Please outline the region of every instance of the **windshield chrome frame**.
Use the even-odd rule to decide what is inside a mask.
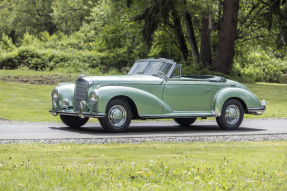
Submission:
[[[167,75],[167,76],[169,79],[176,68],[176,65],[178,65],[174,62],[167,62],[165,63],[172,64],[172,66],[170,70]]]
[[[138,60],[134,63],[136,64],[138,62],[148,61],[151,62],[160,62],[168,64],[172,64],[172,66],[170,70],[169,71],[166,76],[167,76],[169,79],[176,68],[177,64],[174,62],[173,61],[173,60],[160,61],[160,58],[158,61],[157,59],[151,60],[145,59],[147,60]],[[157,76],[158,77],[162,78],[163,77]]]

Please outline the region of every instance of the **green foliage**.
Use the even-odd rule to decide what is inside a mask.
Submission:
[[[2,33],[2,38],[0,42],[0,52],[5,52],[3,53],[10,52],[16,49],[16,47],[12,42],[11,37],[10,39],[7,35],[3,34]]]
[[[265,51],[260,51],[256,50],[258,51],[253,51],[248,53],[247,57],[237,57],[234,65],[233,72],[257,82],[286,82],[287,80],[285,76],[283,75],[287,73],[287,60],[277,58],[271,55],[267,55]]]
[[[191,17],[198,46],[200,42],[201,22],[203,13],[211,11],[212,25],[211,39],[212,55],[214,55],[217,45],[218,32],[222,13],[222,6],[221,1],[213,1],[209,3],[202,1],[195,1],[187,0],[185,5],[182,1],[159,1],[135,0],[131,1],[121,0],[107,0],[103,1],[93,0],[41,0],[37,1],[31,0],[0,0],[0,68],[12,69],[17,68],[26,68],[38,70],[54,70],[59,68],[73,71],[90,70],[98,67],[100,71],[105,72],[115,67],[118,71],[122,68],[131,66],[135,60],[150,57],[158,58],[162,57],[173,59],[178,63],[189,64],[192,66],[184,66],[184,72],[189,74],[218,75],[224,74],[213,72],[214,68],[200,65],[194,66],[192,62],[190,46],[188,46],[188,57],[186,63],[182,62],[182,57],[173,27],[175,21],[170,13],[176,9],[181,24],[187,45],[188,43],[184,21],[181,12],[184,7]],[[240,81],[249,82],[261,81],[270,82],[286,82],[287,65],[286,30],[283,17],[286,13],[287,4],[278,5],[268,0],[268,5],[258,1],[241,0],[240,6],[235,55],[233,68],[226,77]],[[146,33],[152,41],[150,49],[145,43],[141,34],[143,28],[149,29]],[[157,26],[152,25],[148,27],[144,18],[151,18],[155,21],[146,20],[146,22],[154,22]],[[270,30],[268,30],[269,20],[273,22]],[[280,22],[275,22],[276,14]],[[273,17],[266,19],[268,15]],[[136,15],[139,21],[135,21]],[[272,7],[277,9],[271,10]]]

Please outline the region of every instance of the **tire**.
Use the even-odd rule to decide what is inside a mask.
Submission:
[[[244,109],[240,101],[236,99],[228,99],[223,105],[221,115],[220,117],[216,117],[216,120],[220,128],[226,130],[234,130],[238,128],[241,124],[243,120],[244,114]]]
[[[131,121],[132,115],[131,109],[129,105],[125,100],[118,98],[109,102],[106,109],[106,116],[103,118],[99,118],[100,123],[103,129],[108,132],[114,133],[118,133],[123,132],[127,130],[129,126]]]
[[[197,118],[174,118],[174,121],[178,124],[182,126],[187,127],[189,126],[195,122]]]
[[[87,121],[90,119],[87,117],[82,119],[82,118],[76,116],[60,115],[60,117],[63,123],[68,126],[72,128],[78,128],[82,126],[87,123]]]

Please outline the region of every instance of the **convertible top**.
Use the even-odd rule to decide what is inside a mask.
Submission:
[[[219,76],[203,75],[190,75],[186,76],[181,76],[187,78],[202,79],[206,79],[210,81],[208,82],[220,82],[225,83],[228,81],[224,78]]]
[[[137,62],[164,62],[165,63],[171,62],[175,61],[172,59],[160,58],[158,59],[150,58],[148,59],[143,59],[135,61]]]

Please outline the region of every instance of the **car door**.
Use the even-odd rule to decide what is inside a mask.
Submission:
[[[205,80],[198,80],[187,78],[170,78],[166,83],[164,88],[163,97],[163,101],[167,103],[173,110],[175,112],[181,112],[179,111],[186,112],[207,111],[211,111],[212,105],[212,100],[216,92],[215,88],[211,85],[209,81]]]

